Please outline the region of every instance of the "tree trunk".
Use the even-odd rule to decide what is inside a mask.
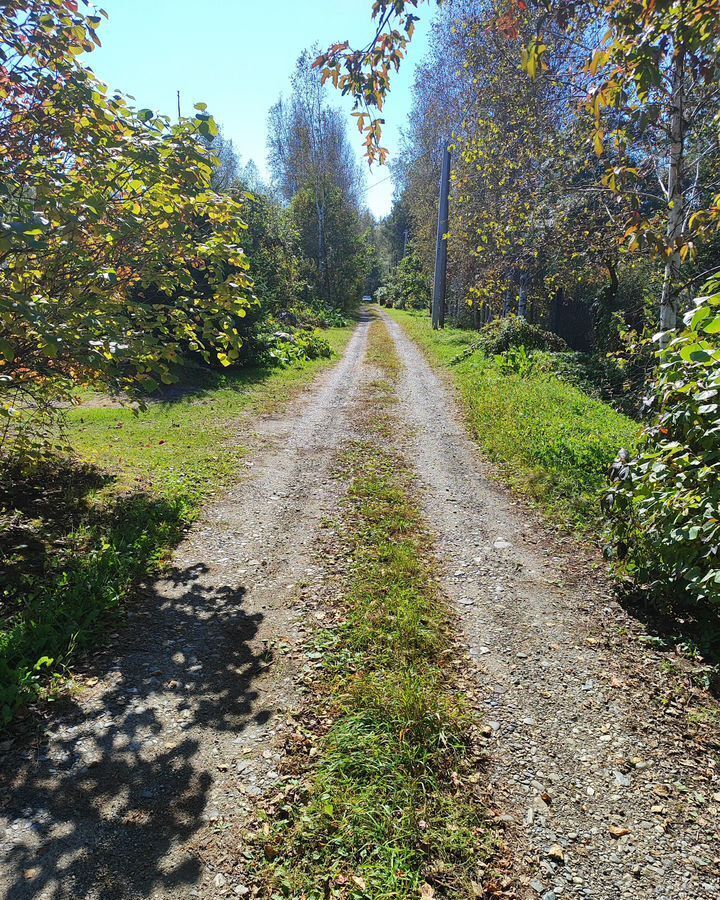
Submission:
[[[685,205],[683,189],[683,164],[685,137],[684,106],[684,50],[680,49],[677,54],[672,75],[670,133],[670,155],[667,186],[667,197],[669,210],[666,234],[666,242],[669,253],[665,269],[660,308],[660,329],[663,334],[661,341],[662,346],[666,346],[677,326],[679,303],[678,285],[681,263],[679,241],[682,235],[685,212]]]

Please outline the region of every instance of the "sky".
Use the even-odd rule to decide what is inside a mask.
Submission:
[[[183,114],[190,114],[195,103],[204,101],[245,163],[252,158],[266,176],[267,111],[282,93],[289,93],[289,79],[296,60],[303,49],[318,43],[322,49],[337,41],[349,39],[354,47],[366,44],[372,33],[371,0],[170,0],[100,0],[110,18],[99,30],[103,46],[92,53],[86,61],[104,82],[134,97],[138,105],[176,116],[177,93],[180,89]],[[395,78],[385,112],[384,143],[393,154],[399,149],[400,133],[410,111],[410,94],[414,70],[428,43],[430,9],[425,10],[404,66]],[[382,217],[390,211],[394,186],[387,167],[374,167],[368,174],[365,201],[375,216]],[[362,159],[361,138],[350,117],[351,102],[328,87],[330,101],[347,109],[351,137]]]

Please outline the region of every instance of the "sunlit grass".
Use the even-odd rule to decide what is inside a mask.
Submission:
[[[611,407],[547,372],[535,371],[528,374],[504,374],[494,361],[477,352],[458,362],[457,357],[477,340],[476,332],[450,328],[433,332],[428,317],[389,309],[390,314],[398,321],[427,353],[430,361],[448,371],[459,390],[472,434],[489,458],[498,465],[505,480],[516,490],[539,504],[553,520],[584,530],[597,530],[600,517],[600,496],[607,483],[607,472],[619,449],[633,447],[638,431],[637,424]]]

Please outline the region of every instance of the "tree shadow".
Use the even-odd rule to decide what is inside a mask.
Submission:
[[[48,562],[48,556],[67,533],[87,518],[89,498],[93,493],[113,482],[113,476],[89,464],[81,463],[73,458],[60,456],[29,472],[21,471],[17,465],[7,464],[0,475],[0,590],[4,591],[6,599],[12,588],[22,583],[27,577],[42,573]],[[0,619],[9,612],[7,608],[0,611]]]
[[[720,698],[720,605],[709,603],[689,605],[676,601],[664,600],[652,591],[636,587],[629,587],[617,591],[618,600],[626,611],[645,626],[651,639],[656,638],[659,647],[675,647],[685,654],[702,658],[704,686],[716,697]]]
[[[0,768],[7,830],[0,843],[4,863],[0,872],[0,892],[10,900],[25,898],[150,897],[155,891],[179,897],[200,879],[201,861],[177,850],[202,826],[212,783],[213,760],[204,755],[210,735],[240,734],[250,725],[262,725],[272,717],[272,709],[259,708],[255,681],[269,662],[267,654],[252,648],[263,616],[243,611],[244,587],[211,584],[205,565],[172,570],[166,579],[135,602],[112,651],[104,651],[84,673],[102,679],[99,688],[62,710],[30,747],[6,753]]]

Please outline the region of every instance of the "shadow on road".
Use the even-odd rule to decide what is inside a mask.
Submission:
[[[3,815],[7,826],[4,838],[0,832],[0,894],[10,900],[25,898],[102,898],[149,897],[155,892],[179,897],[198,879],[200,864],[194,857],[173,855],[173,848],[200,828],[208,806],[213,763],[200,753],[199,731],[203,730],[205,747],[212,732],[240,734],[249,724],[267,722],[273,711],[258,708],[254,682],[269,660],[264,652],[251,649],[263,616],[243,612],[244,587],[208,584],[207,569],[201,565],[174,571],[130,611],[129,620],[116,641],[112,657],[104,656],[87,675],[100,683],[55,719],[32,747],[6,752],[0,771]]]

